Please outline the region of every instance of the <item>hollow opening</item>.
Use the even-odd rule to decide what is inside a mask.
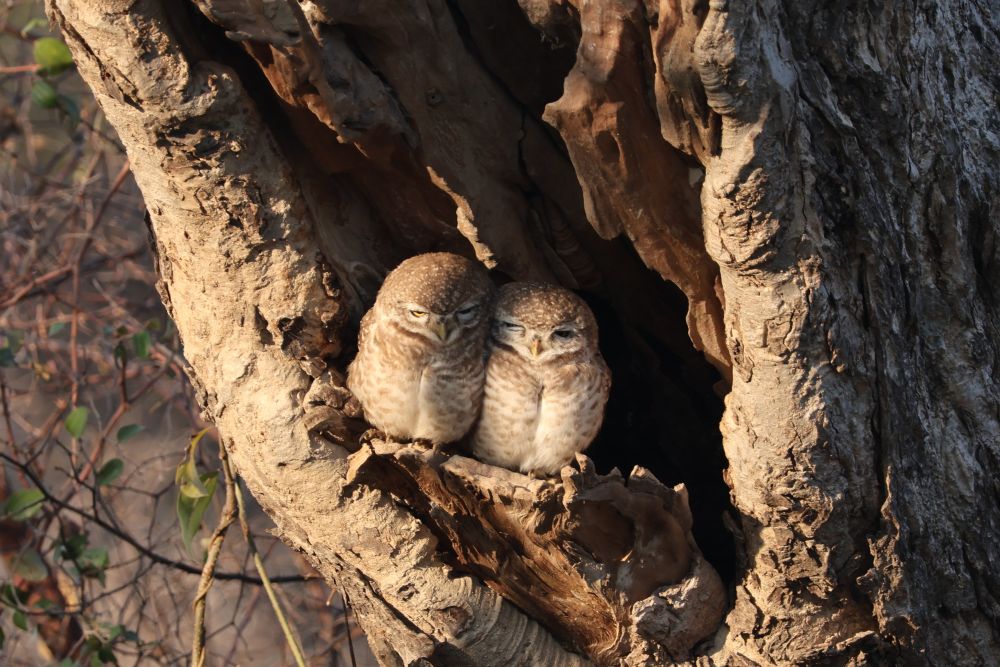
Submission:
[[[722,517],[732,510],[727,487],[721,475],[727,464],[722,446],[719,424],[724,408],[722,398],[713,390],[722,377],[689,342],[689,349],[678,349],[673,341],[687,338],[685,318],[688,300],[676,286],[661,279],[654,271],[643,269],[647,279],[643,288],[652,292],[661,309],[654,327],[648,321],[625,320],[603,299],[584,294],[599,321],[602,353],[612,370],[613,384],[603,427],[588,452],[601,473],[617,467],[625,475],[636,465],[649,469],[664,485],[686,484],[694,521],[693,534],[701,550],[728,585],[736,575],[735,545]]]
[[[580,243],[591,256],[601,256],[621,274],[616,279],[576,290],[588,301],[599,322],[602,353],[612,370],[613,382],[604,425],[588,452],[602,474],[616,467],[626,475],[637,465],[647,468],[666,485],[684,483],[688,490],[697,544],[725,582],[731,585],[736,577],[736,546],[723,518],[732,509],[723,475],[726,464],[718,426],[725,406],[715,390],[722,378],[690,341],[685,320],[688,302],[682,291],[645,266],[626,238],[601,240],[584,219],[570,221]],[[233,66],[302,182],[316,193],[354,191],[386,242],[377,254],[396,260],[433,249],[455,249],[455,237],[415,237],[398,234],[397,221],[388,218],[370,185],[378,178],[336,172],[323,164],[322,147],[337,146],[346,154],[352,148],[337,143],[333,130],[279,99],[258,64],[244,49],[225,38],[223,31],[196,12],[193,18],[210,57]],[[562,94],[560,83],[574,63],[566,54],[575,50],[575,44],[563,44],[554,49],[529,24],[520,24],[503,52],[523,54],[539,53],[539,45],[554,54],[528,89],[508,70],[491,72],[532,116],[539,120],[544,105]],[[495,45],[478,41],[490,34],[486,25],[460,25],[465,42],[476,41],[484,68],[505,61]],[[427,183],[404,182],[417,172],[392,173],[402,187],[424,189]],[[369,306],[380,276],[375,276],[359,292]],[[328,203],[313,199],[311,206],[344,206],[334,196]],[[352,352],[350,344],[339,364],[346,365]],[[553,129],[549,134],[554,144],[561,147],[561,140]],[[370,169],[361,161],[352,165],[359,171]],[[453,14],[465,3],[449,3]],[[623,309],[622,303],[630,300],[640,305]]]

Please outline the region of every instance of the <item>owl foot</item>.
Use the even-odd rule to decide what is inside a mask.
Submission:
[[[428,439],[420,438],[411,439],[411,444],[419,447],[423,449],[429,449],[433,458],[437,458],[445,454],[444,449],[444,445],[440,443],[435,443]]]
[[[430,449],[438,451],[440,447],[440,445],[433,443],[431,440],[423,438],[413,438],[409,443],[424,449]]]
[[[392,440],[384,433],[376,428],[370,428],[361,435],[358,442],[363,445],[368,444],[376,440]]]
[[[543,480],[548,478],[549,476],[548,474],[540,470],[531,470],[527,472],[527,476],[532,479],[539,480]]]

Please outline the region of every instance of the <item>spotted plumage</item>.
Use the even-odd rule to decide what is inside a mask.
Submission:
[[[598,348],[598,334],[596,320],[586,303],[573,293],[557,286],[527,283],[512,283],[501,288],[496,301],[490,338],[483,409],[472,438],[472,453],[485,462],[527,472],[542,474],[554,474],[590,444],[600,429],[610,388],[610,372]]]
[[[488,326],[493,287],[484,269],[470,260],[448,253],[429,253],[407,259],[388,275],[377,296],[375,304],[362,319],[357,354],[348,371],[347,386],[362,404],[367,421],[386,434],[397,439],[420,439],[439,444],[457,441],[470,430],[479,412],[485,375],[483,353]]]

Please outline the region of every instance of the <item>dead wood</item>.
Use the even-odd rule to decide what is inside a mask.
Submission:
[[[716,572],[705,562],[690,533],[692,522],[684,486],[665,487],[643,468],[634,469],[627,480],[616,470],[609,475],[597,475],[589,458],[578,454],[577,468],[565,467],[560,479],[534,479],[461,456],[449,456],[433,449],[376,441],[351,456],[347,482],[387,490],[426,523],[448,546],[458,567],[473,574],[601,664],[614,664],[631,650],[668,651],[675,659],[684,657],[692,646],[716,630],[725,606],[725,592]],[[652,624],[655,615],[663,625],[653,631],[637,621],[639,616]]]

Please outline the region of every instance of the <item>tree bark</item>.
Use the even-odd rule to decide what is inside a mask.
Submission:
[[[49,10],[127,151],[150,214],[164,300],[181,334],[193,381],[237,468],[288,543],[306,554],[330,583],[347,592],[379,660],[385,665],[770,664],[988,664],[1000,662],[1000,408],[998,356],[1000,141],[995,121],[1000,24],[985,2],[960,0],[934,4],[690,0],[335,2],[49,0]],[[615,383],[606,426],[592,452],[599,465],[633,471],[600,475],[585,457],[555,480],[532,480],[467,459],[380,441],[358,445],[361,424],[341,383],[358,321],[388,270],[407,255],[440,248],[478,257],[499,279],[542,279],[580,290],[594,305]]]

